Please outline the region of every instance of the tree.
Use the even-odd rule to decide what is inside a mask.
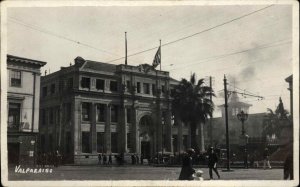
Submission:
[[[172,94],[173,99],[172,106],[174,112],[180,119],[184,123],[189,125],[191,129],[191,145],[195,150],[199,150],[199,146],[196,139],[196,132],[197,126],[200,122],[200,126],[199,133],[204,141],[203,135],[203,131],[201,126],[208,118],[208,116],[212,116],[212,113],[214,109],[214,104],[210,99],[210,95],[215,96],[213,90],[208,86],[204,86],[204,79],[196,80],[196,76],[194,72],[190,77],[190,81],[183,79],[180,82],[175,88]],[[203,141],[200,147],[200,151],[204,149],[204,143]]]
[[[262,134],[264,138],[267,138],[267,136],[271,137],[272,136],[279,137],[280,133],[280,129],[281,129],[280,125],[283,123],[288,123],[288,111],[284,109],[284,106],[281,97],[279,99],[279,103],[274,113],[273,109],[267,108],[267,112],[268,111],[263,122],[263,130]]]

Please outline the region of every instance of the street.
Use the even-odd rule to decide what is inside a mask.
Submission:
[[[140,165],[136,166],[126,165],[128,166],[100,166],[95,165],[91,166],[61,166],[57,168],[53,168],[53,173],[41,173],[37,174],[21,173],[15,173],[15,168],[10,168],[9,170],[8,179],[11,180],[177,180],[180,172],[181,167],[165,167],[141,166]],[[233,169],[233,172],[223,172],[222,169],[218,169],[221,176],[221,180],[282,180],[283,176],[283,169],[270,169],[266,170],[260,169]],[[209,178],[208,168],[200,168],[204,173],[204,180],[208,180]],[[200,169],[199,167],[194,169]],[[214,176],[216,176],[214,172]]]

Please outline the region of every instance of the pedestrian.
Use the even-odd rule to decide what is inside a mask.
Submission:
[[[106,165],[107,157],[105,153],[103,156],[103,165]]]
[[[193,176],[192,176],[195,171],[192,167],[192,157],[195,152],[194,149],[188,149],[184,156],[183,157],[182,162],[182,166],[179,178],[179,180],[193,180]]]
[[[131,162],[133,166],[135,163],[134,159],[135,161],[135,158],[133,154],[131,156]]]
[[[98,164],[101,164],[102,157],[101,153],[99,154],[98,155]]]
[[[219,180],[220,178],[220,176],[218,172],[217,167],[218,158],[215,152],[214,151],[213,147],[211,147],[210,149],[209,147],[208,158],[208,163],[209,171],[210,179],[213,179],[213,175],[212,170],[217,174]]]
[[[143,165],[143,158],[144,160],[143,155],[142,153],[141,156],[140,160],[142,165]]]
[[[263,165],[263,169],[266,169],[266,163],[268,166],[270,170],[271,168],[271,166],[269,160],[269,152],[268,148],[265,148],[263,155],[264,163]]]
[[[293,180],[293,154],[291,151],[286,158],[284,164],[284,180],[289,180],[287,179]]]
[[[108,158],[108,164],[111,165],[112,163],[112,155],[110,154]]]

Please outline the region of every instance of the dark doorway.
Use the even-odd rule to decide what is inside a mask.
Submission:
[[[20,144],[18,143],[8,143],[8,164],[11,165],[18,165],[19,163],[19,158]]]
[[[148,141],[142,141],[141,144],[141,153],[145,159],[150,159],[150,142]]]

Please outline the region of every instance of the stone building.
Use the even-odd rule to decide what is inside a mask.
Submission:
[[[7,55],[7,70],[8,74],[7,89],[7,100],[8,122],[7,132],[8,152],[8,164],[16,165],[19,164],[25,165],[30,164],[34,164],[36,153],[36,145],[38,132],[39,114],[40,79],[40,68],[46,64],[45,62],[9,55]]]
[[[184,150],[190,145],[190,138],[188,128],[181,123],[177,118],[172,115],[170,94],[173,88],[178,82],[170,77],[168,72],[156,70],[151,66],[147,64],[135,66],[121,64],[117,65],[92,61],[77,57],[74,64],[67,67],[62,67],[59,71],[43,76],[41,82],[41,93],[40,126],[39,150],[42,152],[48,152],[58,149],[64,157],[65,162],[78,163],[97,163],[97,157],[98,153],[112,154],[129,153],[142,154],[146,159],[159,153],[172,153]]]

